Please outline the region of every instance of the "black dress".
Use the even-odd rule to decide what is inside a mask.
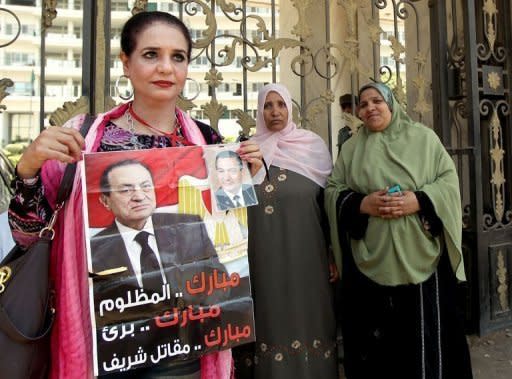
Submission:
[[[256,344],[235,349],[236,378],[283,379],[338,378],[336,359],[335,326],[331,289],[328,280],[328,265],[327,244],[324,232],[328,230],[325,226],[325,216],[323,210],[323,189],[311,180],[295,172],[271,166],[268,178],[255,188],[260,205],[248,208],[249,234],[248,250],[255,310]]]
[[[364,195],[350,191],[341,192],[338,202],[338,219],[340,243],[347,253],[342,255],[343,267],[341,278],[341,297],[342,325],[345,373],[348,379],[364,379],[386,377],[397,379],[471,379],[472,375],[469,351],[464,333],[462,319],[457,311],[457,280],[450,265],[447,251],[442,252],[436,269],[428,279],[422,283],[393,286],[380,285],[365,276],[357,267],[351,254],[349,239],[361,239],[366,231],[368,216],[360,214],[359,207]],[[415,192],[422,210],[419,215],[431,234],[438,235],[443,231],[442,223],[435,213],[433,206],[426,194],[421,192]]]

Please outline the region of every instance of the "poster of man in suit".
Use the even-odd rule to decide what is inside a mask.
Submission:
[[[86,216],[88,264],[90,275],[91,310],[96,375],[141,370],[150,367],[176,361],[193,364],[200,355],[249,342],[254,339],[252,302],[248,278],[241,282],[239,272],[229,272],[220,260],[203,220],[204,212],[211,212],[211,196],[207,187],[208,175],[201,147],[187,147],[136,151],[86,154],[83,162],[84,208]],[[198,193],[196,212],[180,205],[180,183],[187,183]]]
[[[215,174],[212,179],[214,191],[216,207],[220,211],[255,205],[258,203],[252,182],[247,179],[249,177],[248,170],[239,155],[228,147],[216,153],[214,164],[214,169],[210,170]]]

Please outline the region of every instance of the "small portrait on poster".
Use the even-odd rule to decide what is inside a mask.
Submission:
[[[258,202],[246,161],[245,163],[236,151],[239,146],[238,144],[222,145],[215,149],[210,149],[207,153],[214,153],[216,156],[209,155],[205,157],[210,171],[211,187],[215,204],[218,211],[226,211],[226,210],[257,205]]]
[[[189,147],[85,154],[83,162],[84,212],[86,223],[87,259],[90,274],[91,314],[93,334],[95,374],[99,375],[145,369],[175,361],[192,361],[209,352],[225,349],[254,340],[253,307],[248,276],[243,280],[235,269],[228,270],[220,258],[207,224],[211,209],[208,171],[204,162],[202,147]],[[246,243],[239,251],[246,261]]]

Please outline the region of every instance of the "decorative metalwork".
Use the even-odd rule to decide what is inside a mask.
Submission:
[[[498,62],[504,62],[506,58],[506,49],[502,46],[496,48],[496,42],[497,36],[496,32],[497,28],[497,19],[498,9],[496,4],[496,0],[485,0],[482,8],[484,15],[484,26],[483,30],[487,43],[487,47],[482,43],[478,44],[477,48],[479,60],[485,61],[493,57]]]
[[[504,95],[503,67],[496,66],[482,65],[483,89],[483,93],[486,95]]]
[[[496,109],[493,109],[490,125],[491,141],[492,146],[490,150],[490,154],[492,161],[492,178],[491,182],[493,186],[493,193],[495,201],[494,206],[495,216],[498,221],[502,220],[504,211],[503,202],[505,186],[506,181],[504,177],[503,166],[503,160],[505,152],[502,146],[501,126]]]
[[[17,26],[17,30],[13,38],[9,41],[0,45],[0,49],[1,48],[8,46],[16,41],[19,36],[21,32],[21,23],[18,17],[15,13],[10,10],[3,8],[0,7],[0,13],[3,12],[10,14],[15,20]]]
[[[305,110],[301,112],[299,107],[299,111],[303,116],[303,118],[299,120],[300,124],[304,127],[313,124],[316,117],[324,112],[328,104],[334,102],[334,95],[332,91],[328,90],[318,98],[314,99],[306,105]]]
[[[485,334],[497,328],[509,326],[512,322],[510,282],[510,264],[512,216],[510,177],[512,171],[511,138],[510,96],[511,92],[510,52],[512,48],[510,37],[510,3],[505,0],[477,0],[469,2],[458,0],[428,1],[436,28],[431,31],[433,72],[438,78],[432,85],[436,103],[434,118],[440,122],[435,126],[454,161],[459,175],[463,212],[463,245],[466,273],[468,279],[466,296],[468,300],[466,308],[468,325],[472,332]],[[479,291],[479,288],[489,288],[489,291]],[[447,73],[442,72],[447,67]]]
[[[192,100],[179,96],[177,100],[177,104],[176,105],[181,109],[185,111],[189,111],[196,107]]]
[[[223,105],[213,98],[209,103],[201,106],[207,116],[211,122],[211,126],[217,131],[219,131],[218,124],[219,120],[223,114],[227,111],[227,107]]]
[[[266,66],[274,63],[280,52],[284,49],[296,47],[301,45],[300,41],[289,38],[275,38],[268,29],[263,18],[257,15],[247,14],[246,7],[238,7],[224,0],[216,2],[216,6],[229,20],[240,23],[240,34],[218,33],[216,18],[214,11],[204,1],[194,0],[175,0],[176,3],[183,5],[183,11],[190,16],[202,14],[205,18],[204,24],[207,28],[201,31],[201,37],[193,41],[194,53],[191,61],[204,54],[213,67],[205,76],[205,80],[212,90],[212,98],[210,102],[201,106],[210,120],[211,125],[216,129],[218,128],[218,121],[227,108],[216,100],[216,89],[224,82],[224,78],[217,68],[232,64],[238,55],[237,50],[241,47],[248,50],[241,59],[242,68],[248,72],[257,72]],[[255,21],[256,32],[250,40],[245,31],[244,23]],[[249,125],[254,122],[248,122],[247,117],[238,112],[232,111],[238,118],[237,122],[241,125]],[[226,44],[217,50],[217,44],[219,40],[232,42],[230,44]],[[262,52],[270,53],[270,57],[261,56]]]
[[[88,113],[89,109],[89,100],[87,96],[82,96],[77,100],[73,102],[69,101],[65,102],[61,108],[59,108],[52,113],[49,119],[50,125],[57,126],[61,126],[67,121],[73,117],[80,114]]]
[[[251,129],[255,127],[256,123],[254,119],[241,109],[237,109],[232,112],[235,117],[236,115],[237,119],[237,123],[241,126],[242,129],[240,134],[246,137],[250,135],[251,133]]]
[[[219,71],[214,68],[213,68],[207,73],[206,74],[204,79],[208,84],[211,88],[216,88],[223,82],[223,78],[222,73],[218,72]]]
[[[492,186],[492,196],[493,202],[494,218],[487,214],[484,215],[484,229],[502,227],[511,223],[512,217],[512,211],[509,210],[505,212],[505,203],[504,205],[506,191],[505,184],[506,182],[504,168],[504,163],[505,151],[503,148],[503,129],[498,114],[499,109],[505,115],[509,115],[509,107],[507,103],[501,100],[494,104],[489,100],[482,100],[480,113],[484,116],[491,112],[489,128],[489,154],[491,158],[491,172],[492,174],[490,182]]]
[[[76,100],[72,102],[70,101],[64,102],[63,106],[57,109],[50,114],[49,121],[50,125],[55,126],[61,126],[65,124],[68,120],[75,116],[80,114],[84,114],[89,112],[89,100],[87,96],[83,96]],[[117,106],[116,101],[110,97],[106,99],[105,112]]]
[[[43,4],[42,19],[42,29],[45,30],[50,27],[52,26],[52,21],[56,18],[57,14],[57,0],[44,0]]]
[[[145,11],[147,6],[148,0],[136,0],[133,6],[131,13],[134,15],[141,12]]]
[[[506,312],[510,310],[509,301],[508,271],[505,262],[503,251],[500,249],[497,256],[497,263],[496,276],[498,283],[497,288],[496,288],[500,306],[502,312]]]
[[[305,40],[311,36],[312,36],[312,29],[309,24],[308,19],[308,13],[309,7],[313,4],[313,0],[292,0],[292,5],[297,9],[298,15],[298,21],[291,31],[291,34],[296,35],[301,40]]]
[[[8,266],[3,266],[1,267],[0,268],[0,294],[4,292],[6,283],[7,283],[11,276],[11,272],[12,272],[11,268]]]
[[[2,113],[2,111],[6,109],[6,106],[2,104],[1,103],[4,98],[10,94],[6,91],[8,87],[13,87],[14,83],[11,79],[7,78],[2,78],[4,79],[0,79],[0,113]]]
[[[0,13],[4,12],[8,14],[13,17],[15,21],[17,26],[17,30],[13,38],[5,43],[0,44],[0,49],[10,45],[15,42],[18,38],[21,32],[21,23],[17,15],[12,11],[5,8],[0,8]],[[8,78],[2,78],[0,81],[0,114],[6,109],[5,105],[1,104],[4,98],[9,95],[7,88],[14,86],[14,82]]]

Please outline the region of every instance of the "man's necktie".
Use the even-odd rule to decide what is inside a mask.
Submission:
[[[145,231],[141,231],[136,236],[134,240],[140,244],[141,248],[140,261],[141,275],[143,288],[147,292],[161,292],[162,280],[159,264],[155,253],[148,244],[149,233]]]
[[[240,199],[239,195],[235,195],[233,198],[233,199],[235,203],[235,207],[240,207],[242,206],[239,200],[240,200]]]

